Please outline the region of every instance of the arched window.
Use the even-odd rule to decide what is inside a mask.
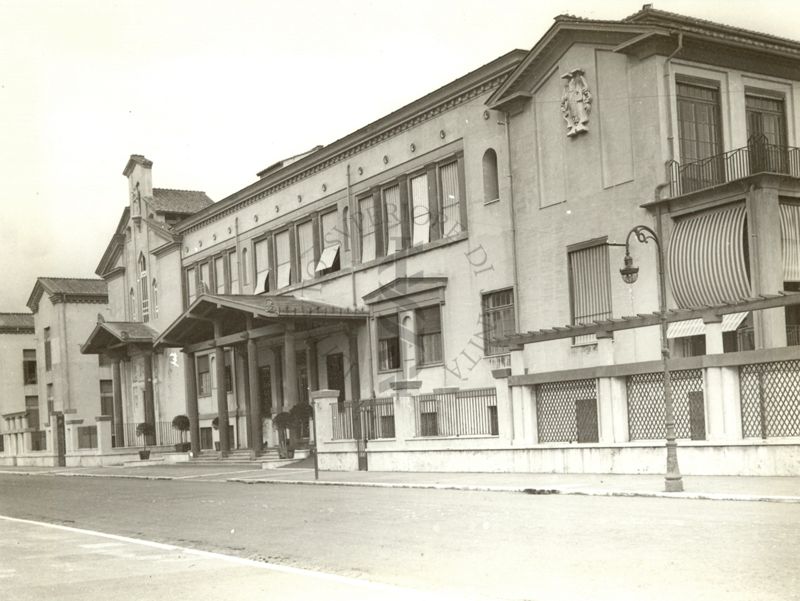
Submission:
[[[158,318],[158,313],[159,309],[158,302],[158,288],[156,279],[154,278],[152,281],[152,298],[153,310],[154,318]]]
[[[249,273],[248,264],[248,252],[247,248],[243,248],[241,253],[242,265],[242,285],[247,286],[249,282],[248,271]]]
[[[133,286],[129,292],[129,304],[130,316],[131,320],[136,320],[136,309],[135,292]]]
[[[495,150],[489,147],[483,155],[483,174],[484,196],[484,202],[488,203],[499,199],[499,188],[498,177],[497,156]]]
[[[139,276],[141,307],[141,316],[143,322],[149,322],[149,289],[147,273],[147,267],[146,260],[142,252],[140,253],[139,262],[139,268],[140,272]]]

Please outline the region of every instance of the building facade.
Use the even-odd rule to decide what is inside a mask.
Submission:
[[[11,463],[18,452],[33,446],[31,431],[39,421],[38,391],[37,384],[38,377],[33,315],[22,313],[0,313],[0,370],[4,376],[0,379],[0,441],[0,465]]]
[[[659,310],[658,257],[653,244],[627,246],[641,274],[633,286],[616,277],[630,228],[646,224],[659,240],[667,269],[668,345],[676,363],[676,417],[688,473],[791,473],[799,455],[800,413],[796,291],[800,258],[798,43],[647,8],[621,21],[591,21],[563,15],[530,51],[513,51],[340,140],[268,166],[250,185],[213,204],[200,193],[153,190],[150,161],[134,154],[125,169],[131,192],[129,204],[97,271],[108,283],[112,318],[98,324],[82,350],[109,355],[115,363],[118,440],[126,421],[166,422],[182,412],[190,418],[193,451],[303,446],[315,438],[323,468],[660,472],[663,452],[663,387],[658,375],[659,328],[648,321],[619,323],[620,318]],[[744,301],[778,295],[767,308]],[[316,425],[308,420],[315,397]]]

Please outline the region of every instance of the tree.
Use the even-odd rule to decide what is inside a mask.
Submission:
[[[176,447],[177,450],[189,450],[185,448],[186,443],[185,440],[185,433],[190,430],[190,422],[189,418],[185,415],[178,415],[173,418],[172,423],[172,427],[180,432],[181,443],[179,449]]]
[[[142,422],[137,425],[136,430],[136,435],[143,438],[143,446],[144,450],[147,450],[147,438],[155,435],[155,428],[153,424],[149,422]]]

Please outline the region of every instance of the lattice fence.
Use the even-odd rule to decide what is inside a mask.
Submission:
[[[758,437],[760,438],[775,437],[800,436],[800,360],[785,361],[741,366],[739,370],[742,420],[742,436],[746,438]]]
[[[544,383],[536,387],[536,402],[538,438],[539,442],[597,442],[597,411],[596,407],[597,391],[597,379],[585,379],[581,380]],[[585,401],[595,401],[592,404]],[[593,424],[593,437],[591,430]]]
[[[631,375],[627,379],[627,397],[629,434],[630,440],[645,440],[662,439],[666,437],[664,406],[663,372]],[[677,438],[692,438],[690,403],[690,393],[703,393],[703,378],[701,369],[671,372],[672,393],[676,434]]]

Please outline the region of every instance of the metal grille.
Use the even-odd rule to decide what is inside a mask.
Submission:
[[[415,397],[416,437],[477,435],[498,435],[496,388],[483,388],[485,389],[462,390],[446,393],[419,395]]]
[[[332,410],[332,440],[372,439],[395,438],[394,405],[393,399],[367,399],[360,401],[347,401],[337,404]]]
[[[743,366],[739,367],[742,421],[742,436],[746,438],[758,437],[762,438],[800,435],[800,360],[785,361]]]
[[[155,431],[155,439],[149,436],[147,441],[144,441],[143,437],[137,437],[136,430],[138,423],[134,422],[124,422],[123,425],[126,446],[140,446],[145,442],[149,445],[162,445],[167,446],[183,442],[181,432],[175,429],[170,421],[159,421],[154,423]],[[183,434],[183,440],[187,438],[187,434]],[[122,446],[121,441],[118,446]]]
[[[597,386],[597,379],[586,379],[582,380],[551,382],[536,386],[536,407],[538,438],[540,442],[578,442],[578,407],[579,401],[594,400],[596,410]],[[596,411],[594,423],[596,428]],[[592,420],[584,420],[590,424]],[[582,425],[584,421],[582,412]]]
[[[632,375],[627,378],[627,397],[629,436],[630,440],[647,440],[662,439],[666,437],[664,400],[663,373],[653,373]],[[691,438],[690,392],[703,392],[703,377],[700,369],[671,372],[673,407],[675,419],[676,438]]]

